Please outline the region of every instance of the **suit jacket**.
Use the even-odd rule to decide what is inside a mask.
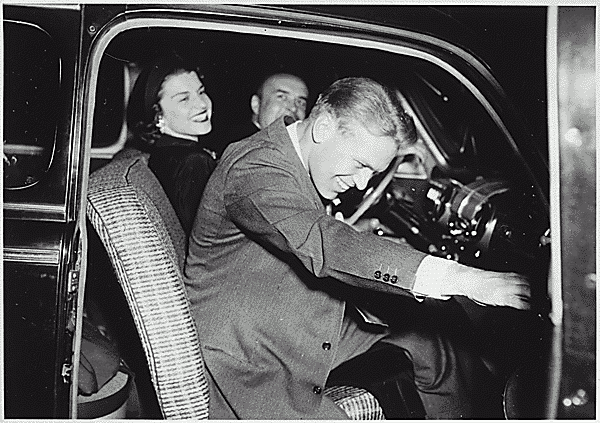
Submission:
[[[335,405],[322,395],[338,347],[345,306],[341,287],[351,285],[411,297],[417,268],[425,254],[368,233],[361,233],[326,214],[323,203],[291,142],[282,118],[251,137],[229,145],[208,182],[191,234],[185,272],[191,309],[197,324],[206,365],[211,378],[211,393],[218,392],[220,400],[211,401],[211,417],[227,416],[250,419],[336,418]]]

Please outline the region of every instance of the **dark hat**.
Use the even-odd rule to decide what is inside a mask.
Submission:
[[[198,72],[198,67],[175,52],[171,52],[156,59],[140,73],[130,96],[127,115],[128,126],[132,127],[141,122],[150,123],[154,118],[155,112],[152,107],[158,100],[158,95],[162,84],[166,77],[181,70]]]

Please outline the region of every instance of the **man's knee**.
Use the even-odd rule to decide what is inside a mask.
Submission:
[[[465,352],[457,352],[457,349],[447,340],[443,336],[429,333],[406,333],[399,335],[395,335],[385,340],[402,348],[404,352],[412,363],[414,375],[415,383],[420,390],[426,392],[437,391],[450,379],[456,379],[458,367],[460,367],[460,361]]]

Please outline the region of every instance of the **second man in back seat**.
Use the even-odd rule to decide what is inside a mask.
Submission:
[[[250,99],[250,105],[252,112],[251,120],[237,127],[233,128],[227,136],[227,141],[237,141],[253,134],[261,129],[265,128],[280,117],[286,115],[291,117],[294,121],[303,120],[306,115],[309,92],[307,85],[302,79],[295,75],[284,73],[278,73],[267,76],[261,83]]]

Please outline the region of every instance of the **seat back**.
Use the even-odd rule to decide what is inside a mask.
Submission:
[[[158,180],[147,166],[146,157],[141,153],[129,150],[118,154],[110,163],[94,172],[90,178],[87,202],[87,216],[102,242],[109,256],[133,317],[147,360],[153,385],[164,419],[208,419],[208,389],[197,331],[190,311],[182,276],[182,268],[185,255],[185,236],[178,219]]]

